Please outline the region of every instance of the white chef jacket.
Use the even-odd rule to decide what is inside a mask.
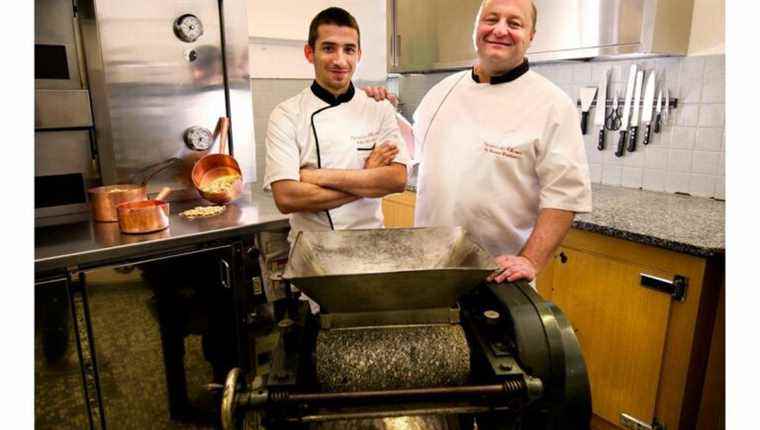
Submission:
[[[575,105],[565,93],[545,78],[530,70],[527,62],[493,83],[479,83],[471,69],[445,78],[428,92],[414,114],[415,158],[421,162],[418,181],[415,226],[462,226],[493,256],[518,254],[532,232],[540,209],[553,208],[577,212],[591,211],[591,192],[589,170],[579,125],[579,118]]]
[[[393,106],[387,101],[379,103],[369,97],[362,91],[355,91],[352,83],[347,93],[337,98],[314,82],[312,86],[278,105],[270,115],[265,142],[267,150],[265,166],[264,189],[270,190],[272,183],[281,180],[300,180],[300,168],[362,169],[365,161],[374,147],[388,140],[397,144],[399,152],[394,161],[410,167],[411,160],[399,130]],[[383,228],[383,222],[380,198],[363,198],[333,209],[316,213],[306,212],[293,213],[290,217],[291,232],[288,239],[292,242],[298,231],[320,231],[325,230]]]

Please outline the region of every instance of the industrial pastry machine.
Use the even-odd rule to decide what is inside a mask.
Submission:
[[[496,268],[491,257],[460,228],[436,227],[430,228],[312,232],[300,232],[292,246],[284,276],[296,289],[287,288],[287,311],[277,324],[279,332],[269,374],[245,378],[237,368],[229,373],[223,394],[222,421],[225,428],[299,429],[303,428],[390,429],[588,429],[591,413],[590,389],[585,364],[571,325],[557,306],[541,298],[526,282],[493,284],[484,281]],[[298,290],[319,306],[319,313],[312,312]]]

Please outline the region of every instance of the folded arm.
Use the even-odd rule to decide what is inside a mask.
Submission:
[[[406,167],[402,164],[394,163],[390,165],[375,168],[356,170],[326,169],[301,169],[301,182],[315,185],[320,187],[342,192],[357,196],[373,198],[382,197],[389,194],[401,192],[405,189],[407,177]]]
[[[359,196],[337,190],[324,188],[313,184],[291,180],[282,180],[270,184],[276,205],[280,211],[285,214],[296,212],[316,212],[333,209],[359,199]]]

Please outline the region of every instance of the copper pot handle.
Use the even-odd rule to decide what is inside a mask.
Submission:
[[[210,153],[217,141],[220,140],[219,153],[224,155],[226,147],[226,142],[228,135],[229,125],[230,121],[228,117],[220,117],[217,123],[216,127],[214,131],[212,143],[206,151]]]
[[[220,141],[219,152],[221,154],[226,154],[226,143],[227,143],[230,121],[228,117],[222,117],[219,119],[220,125],[220,133],[219,137]]]
[[[165,199],[170,193],[172,191],[170,187],[163,187],[159,193],[155,198],[155,200],[157,200],[164,201]]]
[[[136,178],[140,175],[145,175],[143,179],[140,183],[141,186],[145,186],[154,176],[172,165],[176,162],[180,161],[180,159],[176,157],[171,158],[166,160],[149,166],[141,170],[130,177],[130,183],[134,184],[137,183]]]

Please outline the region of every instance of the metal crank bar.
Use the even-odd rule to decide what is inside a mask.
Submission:
[[[344,405],[350,403],[368,403],[394,401],[415,402],[441,400],[465,400],[475,398],[509,399],[522,397],[527,398],[539,397],[542,392],[542,384],[538,379],[532,378],[530,382],[518,379],[507,381],[501,384],[434,388],[408,389],[330,393],[316,393],[300,394],[283,392],[271,394],[270,399],[273,403],[284,402],[307,404],[314,406]]]
[[[263,411],[273,407],[278,409],[297,410],[292,407],[298,405],[313,408],[339,408],[326,415],[299,416],[283,417],[287,421],[299,422],[314,421],[327,421],[353,418],[409,415],[410,408],[396,411],[391,408],[382,410],[360,412],[355,410],[340,411],[344,407],[388,405],[392,403],[404,403],[408,406],[415,404],[424,404],[428,406],[415,409],[417,415],[446,413],[475,413],[493,411],[500,407],[510,407],[505,403],[514,400],[524,400],[529,403],[542,397],[544,393],[543,382],[539,379],[525,375],[507,380],[500,384],[389,390],[328,393],[291,393],[287,391],[271,391],[263,387],[245,387],[239,383],[240,369],[234,368],[229,374],[225,383],[221,415],[224,430],[236,428],[236,422],[242,412],[256,410]],[[460,404],[467,401],[484,402],[479,406],[475,404]]]

